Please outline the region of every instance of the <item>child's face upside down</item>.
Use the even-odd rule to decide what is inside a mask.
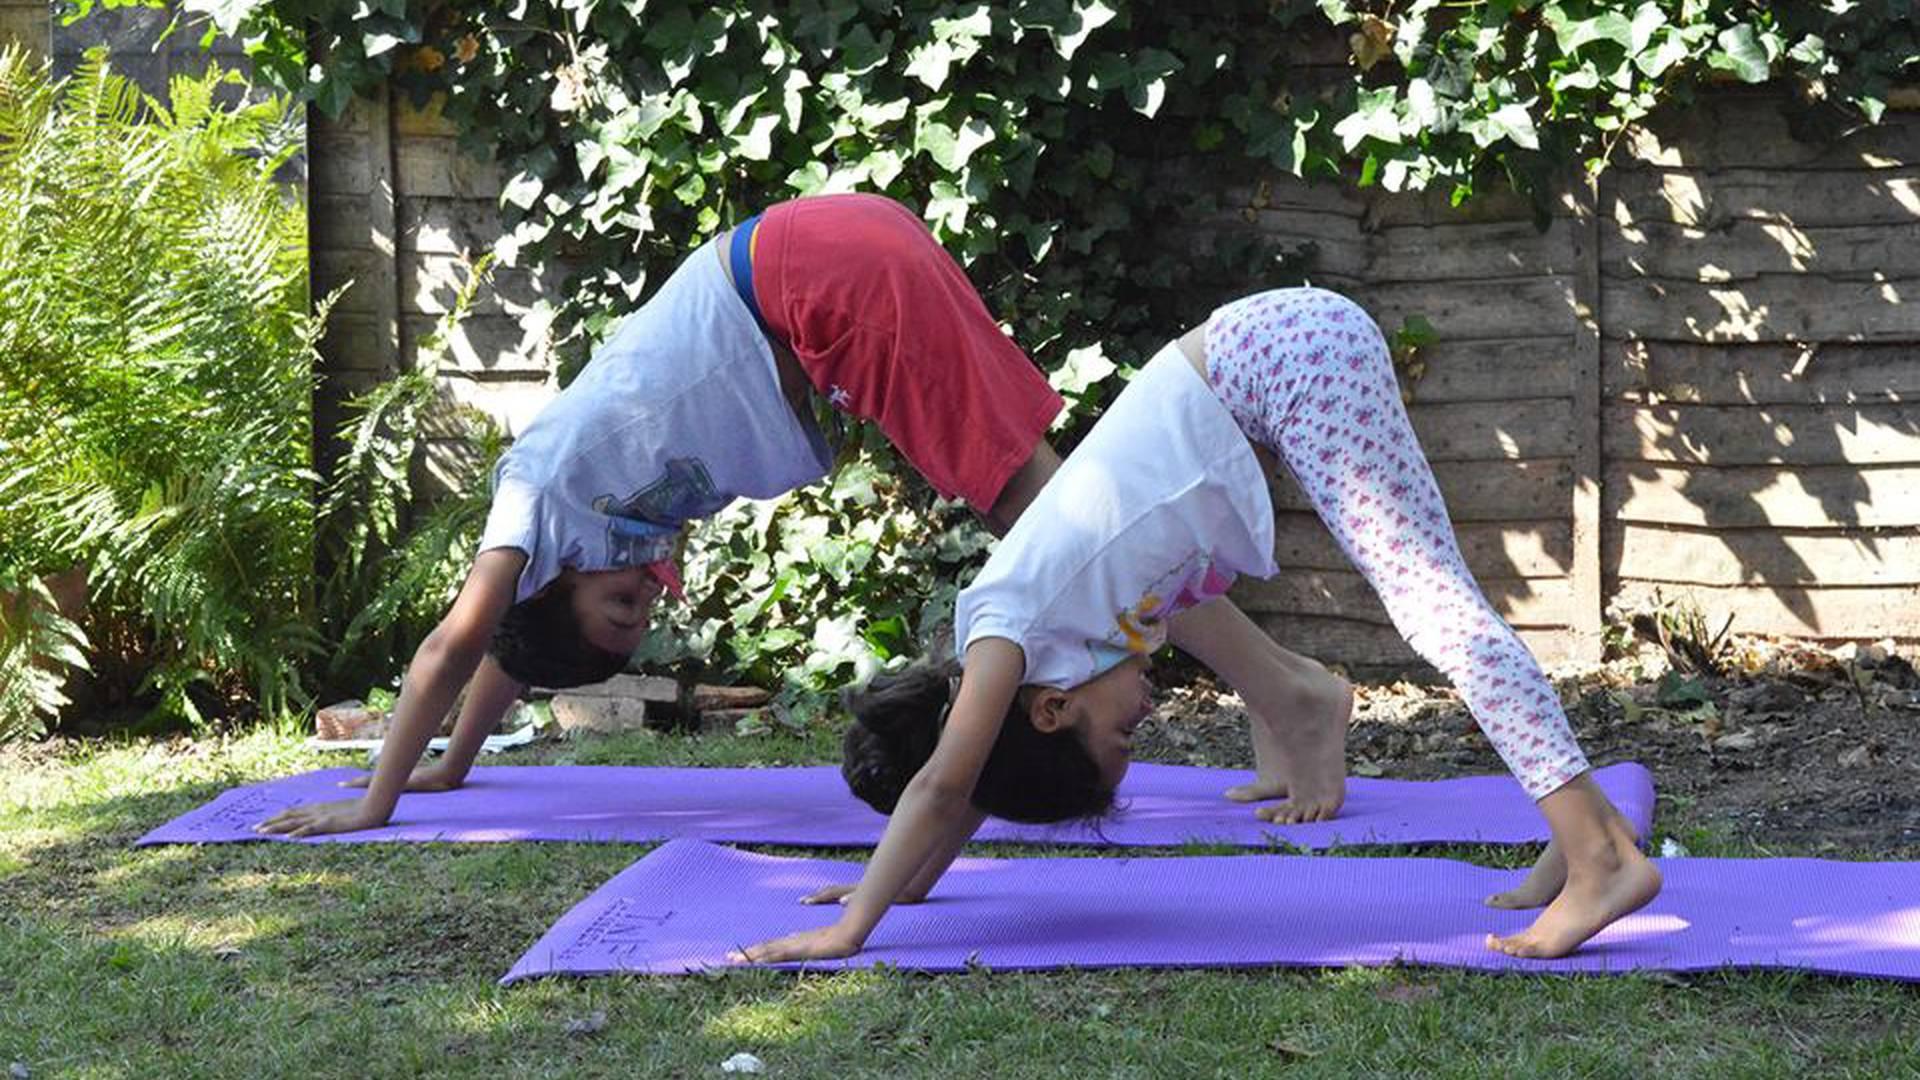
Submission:
[[[1078,733],[1099,768],[1103,782],[1116,788],[1130,765],[1132,736],[1140,721],[1153,709],[1153,687],[1147,675],[1148,661],[1145,656],[1133,656],[1091,680],[1069,690],[1040,687],[1031,699],[1029,715],[1035,727],[1044,732],[1070,730]]]
[[[572,608],[583,637],[590,643],[609,652],[630,653],[642,643],[650,623],[650,612],[662,591],[661,582],[644,565],[613,570],[584,572],[570,569],[562,572],[573,576]]]

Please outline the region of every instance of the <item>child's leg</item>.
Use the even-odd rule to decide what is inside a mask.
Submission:
[[[1222,308],[1208,329],[1210,374],[1237,416],[1250,405],[1235,396],[1262,396],[1260,441],[1279,455],[1345,553],[1380,596],[1395,626],[1417,652],[1450,678],[1502,758],[1536,800],[1588,769],[1553,691],[1530,653],[1486,601],[1463,561],[1437,486],[1406,418],[1382,339],[1370,318],[1348,299],[1320,290],[1300,289],[1261,294]]]
[[[1262,819],[1283,824],[1332,818],[1344,801],[1345,739],[1352,706],[1351,687],[1317,663],[1281,647],[1223,596],[1175,615],[1169,625],[1169,641],[1204,664],[1239,693],[1248,710],[1257,770],[1256,782],[1228,790],[1227,798],[1247,802],[1286,798],[1287,802],[1255,811]]]
[[[1465,566],[1435,480],[1408,422],[1381,335],[1370,317],[1348,299],[1321,290],[1303,289],[1261,294],[1221,308],[1208,328],[1209,374],[1247,433],[1279,454],[1341,547],[1379,595],[1395,626],[1420,655],[1448,676],[1502,759],[1546,813],[1558,839],[1566,827],[1575,830],[1559,848],[1569,861],[1599,857],[1591,836],[1610,836],[1617,814],[1589,780],[1563,798],[1548,799],[1589,770],[1553,689],[1522,642],[1493,610]],[[1653,895],[1649,892],[1620,909],[1610,879],[1585,862],[1566,882],[1583,882],[1580,919],[1548,909],[1534,929],[1545,930],[1530,946],[1563,952]],[[1653,869],[1634,847],[1631,857],[1649,872]],[[1632,861],[1614,851],[1616,864]]]

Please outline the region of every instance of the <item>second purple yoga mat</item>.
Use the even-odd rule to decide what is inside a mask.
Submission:
[[[1660,859],[1666,889],[1649,906],[1613,925],[1570,958],[1549,962],[1516,960],[1484,948],[1484,936],[1523,930],[1535,913],[1486,909],[1482,897],[1517,885],[1523,873],[1439,859],[1244,855],[1178,858],[961,859],[924,904],[894,907],[856,957],[809,967],[865,967],[883,963],[919,971],[960,971],[975,963],[997,970],[1126,967],[1374,966],[1399,962],[1494,971],[1616,973],[1637,970],[1693,971],[1727,967],[1775,969],[1920,980],[1920,864],[1779,860]],[[761,855],[682,840],[664,846],[632,865],[567,914],[516,963],[503,982],[550,974],[689,973],[725,966],[729,949],[833,922],[840,908],[800,906],[797,898],[823,885],[858,881],[860,864]]]
[[[464,787],[453,792],[403,795],[389,826],[361,832],[311,838],[302,842],[444,841],[653,842],[677,838],[803,846],[869,846],[877,842],[886,819],[852,797],[835,767],[702,769],[593,766],[498,766],[475,768]],[[1423,782],[1352,778],[1346,805],[1334,821],[1279,827],[1254,818],[1252,808],[1222,799],[1224,789],[1249,780],[1250,772],[1142,763],[1134,765],[1120,791],[1122,810],[1099,828],[1022,826],[992,819],[978,839],[1085,845],[1164,846],[1200,841],[1259,847],[1277,841],[1311,849],[1372,844],[1455,842],[1520,843],[1546,840],[1545,820],[1511,776],[1486,776]],[[356,797],[358,792],[337,785],[358,770],[332,769],[234,789],[141,837],[139,845],[266,840],[252,826],[287,807]],[[1651,777],[1643,767],[1629,763],[1596,770],[1595,779],[1643,836],[1650,825],[1654,799]]]

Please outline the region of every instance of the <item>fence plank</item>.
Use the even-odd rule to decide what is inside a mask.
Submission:
[[[1654,221],[1713,230],[1732,222],[1768,222],[1813,227],[1910,224],[1920,217],[1920,170],[1908,168],[1822,172],[1741,169],[1719,172],[1626,168],[1607,172],[1609,197],[1604,214],[1609,222],[1643,225]]]
[[[1432,673],[1392,627],[1338,618],[1289,614],[1253,615],[1257,624],[1284,646],[1309,657],[1357,668],[1410,668]],[[1520,628],[1515,632],[1543,665],[1563,663],[1571,658],[1569,633],[1561,628]]]
[[[1381,228],[1376,235],[1367,272],[1374,282],[1454,281],[1541,275],[1565,275],[1574,272],[1575,245],[1571,223],[1561,220],[1543,234],[1529,220],[1472,224],[1453,222],[1429,225],[1397,225]]]
[[[443,369],[474,375],[511,373],[515,375],[546,377],[552,364],[546,323],[530,316],[468,313],[455,327],[447,343],[446,353],[440,359]],[[409,341],[425,343],[439,328],[440,318],[431,315],[408,314],[403,319]]]
[[[1724,405],[1759,404],[1838,404],[1910,401],[1920,398],[1920,363],[1915,363],[1912,343],[1731,344],[1727,345],[1608,340],[1604,352],[1607,396]]]
[[[1510,280],[1399,284],[1359,284],[1350,291],[1389,334],[1409,316],[1418,315],[1428,319],[1442,339],[1487,339],[1572,334],[1574,330],[1570,284],[1562,277],[1536,276]]]
[[[1817,273],[1834,282],[1859,286],[1891,278],[1911,280],[1920,276],[1920,214],[1908,221],[1896,224],[1805,226],[1777,222],[1737,221],[1710,228],[1654,223],[1610,226],[1603,233],[1603,270],[1613,278],[1651,277],[1677,281],[1740,282],[1768,274]]]
[[[1714,527],[1724,529],[1767,527],[1802,529],[1920,527],[1920,467],[1807,466],[1803,467],[1753,466],[1718,467],[1609,462],[1604,473],[1604,499],[1608,517],[1637,522]]]
[[[1605,278],[1602,285],[1602,309],[1607,312],[1607,330],[1610,336],[1676,341],[1722,342],[1841,341],[1911,341],[1920,339],[1920,277],[1872,283],[1840,281],[1823,275],[1767,274],[1749,280],[1720,284],[1667,280]]]
[[[1567,517],[1571,495],[1571,471],[1567,458],[1523,461],[1470,462],[1435,462],[1432,468],[1454,522],[1525,521]],[[1275,510],[1311,512],[1312,506],[1285,475],[1274,477],[1271,488]]]
[[[1429,461],[1488,461],[1571,456],[1573,448],[1572,417],[1566,399],[1543,398],[1506,401],[1458,403],[1426,403],[1417,401],[1407,409],[1412,426]]]
[[[1391,621],[1371,586],[1356,571],[1291,570],[1269,579],[1244,581],[1235,585],[1236,602],[1249,613],[1333,616],[1390,627]],[[1478,584],[1494,606],[1512,626],[1559,627],[1567,625],[1571,598],[1570,581],[1564,577],[1532,579],[1483,579]]]
[[[1572,394],[1571,354],[1574,340],[1568,336],[1500,340],[1462,340],[1448,337],[1420,350],[1418,357],[1425,367],[1421,377],[1405,385],[1413,401],[1423,403],[1463,401],[1503,401],[1512,397],[1517,386],[1546,397]]]
[[[1612,459],[1730,465],[1813,465],[1836,464],[1876,465],[1920,463],[1920,402],[1879,405],[1748,405],[1726,406],[1690,405],[1653,406],[1609,405],[1604,409],[1605,439]]]
[[[1920,593],[1909,587],[1883,588],[1819,588],[1740,586],[1719,588],[1667,585],[1623,581],[1618,588],[1619,601],[1628,608],[1657,606],[1663,602],[1687,601],[1697,605],[1712,626],[1718,627],[1730,614],[1733,618],[1732,627],[1736,632],[1836,638],[1884,637],[1907,638],[1920,637]]]
[[[1529,578],[1566,576],[1572,557],[1570,526],[1565,519],[1530,522],[1467,523],[1456,526],[1456,538],[1470,568],[1478,578]],[[1309,512],[1285,511],[1275,514],[1276,558],[1285,573],[1298,569],[1349,570],[1353,567],[1318,517]]]
[[[1920,586],[1920,531],[1864,530],[1835,533],[1800,533],[1779,529],[1695,529],[1615,521],[1607,526],[1608,575],[1622,579],[1721,586],[1749,584],[1819,586]]]
[[[1646,124],[1630,127],[1618,154],[1618,160],[1649,166],[1709,169],[1750,168],[1825,170],[1887,169],[1920,162],[1920,119],[1889,112],[1886,123],[1860,127],[1844,137],[1824,142],[1801,142],[1788,121],[1789,98],[1773,89],[1743,93],[1728,91],[1702,96],[1684,106],[1674,105],[1661,108]]]

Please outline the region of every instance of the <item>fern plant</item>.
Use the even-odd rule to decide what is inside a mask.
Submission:
[[[242,686],[267,711],[301,699],[303,668],[319,650],[314,624],[311,392],[319,321],[308,309],[304,210],[272,178],[291,153],[285,100],[223,105],[220,92],[239,80],[229,72],[172,80],[169,106],[159,105],[92,55],[69,79],[53,81],[45,64],[12,50],[0,55],[0,596],[40,620],[9,619],[0,654],[0,686],[30,688],[0,697],[0,730],[19,730],[59,704],[43,677],[77,661],[75,629],[48,622],[33,585],[40,577],[82,566],[88,575],[92,637],[141,652],[133,666],[175,711],[193,715],[188,689],[208,682]]]
[[[492,258],[485,255],[471,267],[448,312],[421,347],[415,367],[348,400],[318,516],[318,627],[330,650],[319,677],[327,693],[359,693],[396,669],[440,619],[468,569],[490,502],[487,477],[506,444],[505,433],[482,412],[450,402],[437,381],[439,359],[447,353],[452,334],[490,274]],[[429,428],[449,441],[461,475],[448,477],[452,491],[429,503],[414,480],[424,464]]]

